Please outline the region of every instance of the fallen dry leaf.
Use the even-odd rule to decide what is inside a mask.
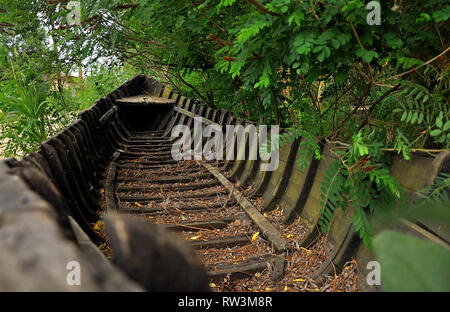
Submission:
[[[98,222],[94,224],[93,229],[96,231],[100,231],[102,230],[104,225],[103,221],[99,220]]]
[[[258,237],[260,232],[257,232],[252,236],[251,241],[252,243],[255,242]]]
[[[312,253],[312,251],[305,248],[304,247],[300,247],[301,249],[309,253]]]

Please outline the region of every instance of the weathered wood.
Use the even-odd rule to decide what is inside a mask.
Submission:
[[[214,281],[218,281],[222,280],[227,277],[231,280],[246,278],[252,277],[255,273],[265,271],[268,267],[268,261],[261,259],[251,259],[247,262],[238,264],[230,264],[218,265],[213,268],[209,268],[210,271],[208,273],[209,278]]]
[[[255,208],[251,202],[246,199],[243,194],[239,192],[231,182],[215,168],[208,163],[202,162],[202,165],[208,170],[221,182],[224,187],[228,189],[239,203],[254,223],[260,229],[262,233],[274,246],[280,252],[284,251],[288,248],[288,244],[286,240],[280,232]]]
[[[176,101],[174,100],[169,99],[165,98],[142,94],[143,95],[137,95],[135,96],[118,99],[116,101],[117,103],[131,105],[172,105],[176,103]]]
[[[115,152],[114,154],[108,170],[107,178],[105,184],[105,195],[106,211],[115,211],[117,210],[116,206],[115,193],[115,185],[116,169],[117,165],[116,161],[120,156],[120,152]]]
[[[271,274],[271,279],[275,281],[279,281],[283,278],[284,274],[286,259],[286,251],[282,253],[275,256]]]
[[[183,183],[190,182],[203,179],[207,179],[213,177],[213,175],[209,173],[204,173],[206,174],[194,175],[187,175],[171,178],[166,178],[156,179],[148,180],[150,181],[144,180],[146,182],[147,182],[155,184],[166,184],[179,183]],[[141,180],[143,179],[139,178],[128,178],[124,179],[116,179],[117,182],[127,183],[143,181]]]
[[[207,230],[211,230],[220,229],[225,227],[230,223],[234,221],[235,220],[229,219],[221,219],[223,220],[209,221],[203,221],[187,223],[170,224],[164,225],[158,225],[161,226],[167,230],[174,231],[190,231]]]
[[[121,209],[120,213],[132,213],[141,214],[145,216],[165,211],[192,211],[207,210],[223,208],[235,206],[236,202],[234,201],[230,201],[224,204],[221,203],[211,205],[205,204],[203,205],[185,206],[176,205],[165,208],[166,207],[150,208],[142,207],[135,209]]]
[[[183,114],[189,117],[194,118],[196,117],[200,119],[202,123],[206,124],[207,125],[215,125],[220,127],[220,125],[210,120],[199,115],[193,113],[187,110],[183,109],[179,107],[174,107],[174,110]]]
[[[102,125],[104,125],[109,119],[112,116],[117,112],[118,107],[116,106],[115,106],[109,110],[100,118],[99,123]]]
[[[94,258],[91,253],[96,247],[86,244],[89,240],[84,234],[79,227],[74,228],[77,238],[77,242],[66,237],[61,230],[62,225],[58,221],[58,211],[34,192],[17,176],[12,175],[3,168],[4,164],[0,161],[0,203],[0,214],[1,218],[0,231],[0,291],[4,292],[25,291],[65,291],[69,292],[92,291],[142,291],[143,289],[116,268],[112,266],[97,252]],[[81,284],[73,286],[67,283],[68,272],[67,268],[71,261],[77,261],[81,266]]]
[[[178,191],[195,190],[207,188],[219,185],[221,184],[217,181],[213,181],[206,183],[195,183],[184,185],[174,185],[148,186],[148,187],[140,185],[135,187],[131,186],[122,186],[118,187],[117,192],[153,192],[162,190],[163,191]]]
[[[170,198],[172,200],[180,200],[196,198],[202,198],[206,200],[209,199],[215,199],[219,196],[225,195],[228,193],[224,191],[222,192],[205,192],[188,195],[183,194],[179,194],[171,195]],[[154,201],[163,201],[167,200],[167,197],[161,196],[129,196],[123,195],[119,196],[119,200],[123,202],[139,202],[140,204],[147,203]]]
[[[192,247],[197,249],[216,248],[222,248],[231,247],[239,245],[245,245],[251,243],[251,240],[246,236],[232,236],[234,237],[230,237],[211,239],[204,241],[201,240],[197,241],[192,241],[188,244]]]

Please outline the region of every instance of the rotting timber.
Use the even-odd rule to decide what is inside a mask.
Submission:
[[[10,223],[25,224],[22,219],[46,217],[52,228],[28,227],[21,233],[29,236],[30,243],[51,244],[33,233],[50,236],[54,241],[48,248],[57,250],[59,257],[49,257],[64,269],[67,258],[82,259],[90,265],[85,275],[93,281],[84,285],[82,290],[154,290],[153,286],[132,272],[148,270],[148,276],[157,275],[164,281],[164,272],[153,272],[145,262],[155,256],[141,251],[162,243],[154,237],[172,231],[192,248],[206,267],[208,281],[214,290],[316,291],[321,290],[377,290],[365,283],[367,263],[377,259],[364,246],[353,229],[351,205],[345,212],[337,211],[327,237],[322,236],[318,228],[320,208],[320,187],[325,171],[333,158],[330,144],[322,144],[324,158],[312,161],[305,171],[295,165],[301,138],[281,148],[278,169],[272,172],[259,170],[264,160],[242,160],[215,162],[188,160],[175,161],[171,156],[171,129],[177,125],[194,126],[194,117],[201,117],[204,125],[214,124],[224,128],[228,125],[251,124],[237,118],[227,111],[210,108],[176,93],[149,77],[138,75],[79,115],[74,123],[42,144],[38,152],[28,155],[21,161],[10,159],[0,164],[0,198],[4,204],[0,210],[0,217]],[[450,173],[450,152],[444,152],[435,157],[415,153],[408,162],[394,155],[391,171],[412,200],[417,191],[431,184],[441,172]],[[447,246],[450,240],[449,230],[424,219],[404,223],[402,230]],[[16,274],[12,271],[0,273],[0,290],[70,290],[58,280],[42,285],[31,280],[14,288],[5,283]],[[113,267],[92,243],[103,247],[112,236],[112,258],[120,256],[132,261],[117,260]],[[0,236],[0,247],[9,261],[25,256]],[[38,264],[46,261],[36,246],[27,250],[39,260],[36,268],[41,276],[52,275],[51,271]],[[203,272],[195,263],[188,261],[184,264],[191,274],[185,280],[193,280]],[[106,235],[93,226],[106,216]],[[236,155],[248,153],[249,139],[244,146],[236,146]],[[164,284],[164,290],[181,290],[179,285]],[[185,247],[168,242],[173,251]],[[194,283],[186,286],[191,290],[203,289]],[[164,266],[180,265],[173,260]],[[0,234],[6,227],[0,226]]]

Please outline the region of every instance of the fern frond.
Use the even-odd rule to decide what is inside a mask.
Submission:
[[[343,206],[342,203],[342,190],[344,185],[345,179],[342,173],[342,167],[338,161],[336,161],[331,164],[325,173],[324,178],[321,184],[321,207],[319,221],[319,225],[324,233],[328,233],[331,223],[333,219],[333,215],[336,209]]]
[[[450,205],[449,193],[450,185],[450,174],[441,173],[435,180],[432,186],[424,188],[418,193],[421,199],[417,205],[424,205],[431,201],[434,205],[445,206]]]
[[[362,207],[359,206],[355,208],[355,212],[353,216],[353,222],[355,229],[355,231],[359,232],[359,235],[362,240],[369,250],[371,249],[371,239],[373,236],[373,232],[370,225],[365,211]]]

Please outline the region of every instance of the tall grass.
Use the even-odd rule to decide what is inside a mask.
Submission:
[[[113,68],[114,69],[97,68],[83,81],[77,81],[63,86],[55,82],[59,74],[50,73],[45,74],[39,73],[38,65],[35,58],[29,62],[19,61],[17,55],[3,52],[0,56],[0,158],[15,157],[20,157],[26,154],[37,150],[40,143],[75,120],[77,113],[87,108],[97,99],[104,96],[128,79],[134,74],[133,70],[127,67]]]

